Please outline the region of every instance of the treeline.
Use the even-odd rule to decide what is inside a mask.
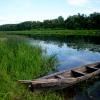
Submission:
[[[11,31],[24,30],[39,29],[44,29],[48,28],[55,29],[100,29],[100,13],[95,13],[97,12],[93,13],[88,16],[87,15],[78,13],[77,15],[70,16],[66,19],[65,19],[61,16],[60,15],[57,19],[47,20],[42,21],[44,22],[36,21],[28,21],[17,24],[12,24],[0,25],[0,31]]]

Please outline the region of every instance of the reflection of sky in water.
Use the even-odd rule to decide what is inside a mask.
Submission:
[[[71,48],[73,47],[69,47],[68,48],[67,43],[63,43],[62,46],[54,42],[47,42],[36,40],[31,40],[31,44],[39,44],[42,48],[47,50],[47,54],[49,55],[56,54],[59,61],[59,65],[58,63],[57,67],[58,65],[57,70],[61,70],[68,69],[73,67],[82,65],[95,62],[98,61],[100,61],[100,54],[99,52],[95,52],[89,51],[89,50],[85,48],[84,50],[79,50]]]
[[[56,54],[59,61],[59,65],[58,63],[57,68],[58,71],[66,69],[70,69],[76,66],[80,66],[85,64],[92,63],[98,61],[100,61],[100,53],[98,52],[93,52],[94,51],[89,51],[88,46],[90,45],[91,48],[91,43],[83,49],[81,48],[80,50],[71,48],[73,47],[73,45],[69,47],[67,44],[68,43],[63,43],[62,45],[58,45],[60,44],[56,42],[56,43],[52,41],[53,42],[48,42],[37,40],[32,40],[34,39],[30,40],[30,42],[33,46],[33,44],[37,44],[41,46],[44,49],[46,49],[48,55]],[[77,86],[76,89],[71,91],[70,94],[66,94],[66,92],[64,92],[65,97],[65,99],[67,95],[68,100],[100,100],[100,81],[96,82],[92,81],[94,82],[94,86],[93,84],[88,86],[88,88],[86,88],[80,91],[80,89],[79,91]],[[99,46],[97,46],[94,44],[92,44],[92,48],[96,48],[97,47]],[[97,51],[98,51],[98,48],[97,49]],[[78,45],[77,43],[76,45]]]

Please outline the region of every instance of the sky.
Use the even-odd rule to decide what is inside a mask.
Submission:
[[[68,16],[73,15],[79,13],[83,14],[83,13],[88,15],[89,14],[95,12],[100,12],[100,0],[0,0],[0,25],[5,24],[19,23],[25,21],[38,21],[36,20],[42,21],[46,19],[53,19],[59,17],[57,16],[62,16],[66,19]]]

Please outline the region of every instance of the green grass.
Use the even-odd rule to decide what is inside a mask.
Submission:
[[[16,81],[20,79],[25,79],[29,80],[30,79],[34,79],[38,77],[42,76],[46,74],[53,69],[54,69],[56,61],[56,58],[52,56],[43,55],[41,47],[35,46],[32,47],[27,44],[23,42],[21,42],[17,40],[0,40],[0,100],[63,100],[63,98],[55,92],[48,91],[42,92],[33,92],[33,93],[29,91],[26,87],[21,84],[20,84]]]
[[[38,92],[31,93],[33,92],[31,92],[25,87],[21,84],[20,84],[16,81],[20,79],[25,79],[29,80],[30,79],[34,79],[42,76],[46,74],[50,71],[54,69],[56,61],[55,57],[53,56],[51,56],[43,55],[41,47],[35,46],[32,47],[27,44],[26,43],[14,40],[6,40],[6,38],[2,38],[1,40],[0,38],[0,100],[64,100],[64,98],[57,93],[52,91]],[[100,30],[55,30],[47,29],[49,30],[43,29],[45,30],[38,29],[40,30],[22,31],[10,31],[0,32],[0,37],[3,37],[3,35],[16,35],[35,36],[56,36],[60,37],[61,36],[76,35],[95,36],[100,36]]]
[[[36,36],[62,36],[75,35],[80,35],[93,36],[100,36],[100,30],[72,30],[58,29],[53,29],[55,30],[49,29],[33,29],[35,30],[25,31],[4,31],[2,32],[1,30],[0,34],[8,34],[12,35],[10,34],[15,35],[17,34],[22,35]]]

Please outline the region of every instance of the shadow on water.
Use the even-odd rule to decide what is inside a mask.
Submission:
[[[56,44],[60,47],[62,47],[64,43],[67,43],[67,46],[71,47],[75,49],[78,49],[79,50],[88,48],[90,51],[99,52],[100,52],[100,46],[97,45],[100,45],[100,40],[99,42],[100,38],[99,36],[85,36],[73,35],[65,36],[61,36],[57,35],[59,36],[54,36],[54,37],[47,35],[49,36],[33,36],[32,38],[36,40],[45,41],[45,43],[49,43],[47,44],[52,43]],[[91,46],[87,45],[89,44],[93,44]],[[93,45],[94,44],[96,45]]]
[[[69,36],[60,35],[56,36],[58,35],[54,36],[50,35],[49,37],[49,35],[45,36],[40,35],[36,35],[36,36],[31,37],[39,40],[50,41],[50,40],[53,41],[57,41],[61,43],[64,42],[72,42],[73,39],[73,43],[74,42],[82,40],[85,42],[90,42],[96,44],[100,44],[100,41],[98,41],[100,37],[98,36],[87,36],[83,35],[85,36],[81,35],[67,35]]]
[[[64,89],[60,91],[57,91],[57,93],[64,97],[65,100],[100,100],[100,76],[98,77],[97,77],[94,79],[90,79],[87,81],[82,82],[75,85],[69,88]]]

